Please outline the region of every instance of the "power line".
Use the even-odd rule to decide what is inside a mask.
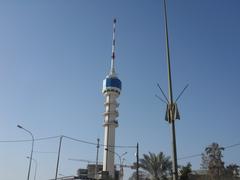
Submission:
[[[52,136],[40,138],[33,139],[36,141],[40,141],[53,139],[60,138],[61,136],[74,141],[83,143],[91,145],[97,145],[97,143],[88,141],[75,138],[63,135],[60,135],[56,136]],[[0,140],[0,143],[17,143],[26,142],[33,141],[29,139],[25,139],[27,140]],[[200,154],[195,154],[187,156],[185,156],[178,158],[180,160],[192,158],[196,157],[201,156],[201,152]],[[123,145],[117,145],[113,147],[118,148],[136,148],[136,146],[130,146],[132,145],[127,146]],[[235,143],[237,144],[234,144],[223,147],[225,149],[233,148],[237,146],[240,146],[240,143]],[[99,144],[99,145],[105,147],[103,146],[107,146],[103,144]]]
[[[88,141],[78,139],[67,136],[63,135],[62,137],[75,141],[87,144],[93,145],[97,145],[97,143],[90,142]]]
[[[240,145],[240,143],[237,143],[232,145],[226,146],[225,145],[224,149],[227,149],[235,147]]]
[[[45,140],[54,139],[62,137],[78,142],[82,143],[96,146],[97,144],[98,143],[88,141],[75,138],[64,135],[57,135],[59,136],[54,136],[39,138],[34,139],[34,141],[40,141]],[[0,143],[15,143],[26,142],[33,141],[29,139],[25,140],[0,140]],[[128,146],[118,145],[113,147],[120,148],[136,148],[136,146]],[[98,145],[102,146],[106,146],[107,145],[101,144]]]
[[[120,146],[122,145],[113,146],[116,148],[136,148],[138,146],[122,146],[124,145]],[[107,146],[102,144],[101,144],[101,146]],[[110,146],[107,147],[114,147],[112,146],[108,145]]]
[[[202,156],[202,152],[201,154],[197,154],[186,156],[184,156],[177,159],[180,160],[181,160],[193,158],[197,157]],[[233,148],[237,146],[240,146],[240,143],[235,143],[237,144],[233,144],[228,146],[223,147],[224,149],[225,150],[231,148]]]
[[[201,156],[203,154],[196,154],[194,155],[184,156],[177,159],[180,160],[188,159]]]
[[[40,141],[54,139],[62,137],[64,137],[71,140],[82,143],[96,146],[97,144],[98,143],[88,141],[75,138],[63,135],[57,135],[59,136],[54,136],[39,138],[33,139],[36,141]],[[0,143],[17,143],[33,141],[29,139],[27,140],[0,140]],[[198,153],[200,154],[195,154],[187,156],[185,156],[178,158],[178,160],[182,160],[187,159],[198,157],[202,155],[202,153]],[[235,143],[237,144],[234,144],[223,147],[225,150],[228,149],[233,148],[239,146],[240,146],[240,143]],[[115,148],[136,148],[136,146],[128,146],[120,145],[116,145]],[[55,152],[37,152],[40,153],[57,153]],[[101,144],[99,144],[100,146],[104,147],[107,145]]]
[[[34,153],[45,154],[57,154],[57,152],[53,152],[43,151],[34,151]]]
[[[92,145],[96,146],[97,145],[99,145],[97,143],[84,140],[78,139],[71,137],[63,135],[63,137],[64,137],[71,140],[83,143]],[[113,147],[117,148],[136,148],[136,146],[128,146],[127,146],[118,145]],[[105,146],[107,145],[101,144],[99,144],[101,146]],[[111,147],[110,145],[109,147]]]
[[[9,143],[24,142],[28,142],[33,140],[28,139],[26,140],[0,140],[0,143]],[[49,136],[51,137],[47,137],[34,139],[34,141],[39,141],[53,139],[61,137],[59,136]]]

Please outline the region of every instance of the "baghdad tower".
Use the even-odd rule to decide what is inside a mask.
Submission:
[[[117,109],[119,105],[118,101],[117,103],[117,98],[119,97],[121,90],[121,82],[117,75],[115,71],[115,37],[116,23],[116,19],[114,19],[113,24],[113,34],[112,51],[111,66],[109,74],[106,77],[103,81],[103,87],[102,92],[105,97],[105,101],[104,124],[103,123],[104,131],[104,146],[103,167],[103,171],[104,171],[108,172],[110,177],[114,178],[115,174],[114,162],[115,150],[115,128],[118,127],[118,121],[116,118],[118,117],[118,113]]]

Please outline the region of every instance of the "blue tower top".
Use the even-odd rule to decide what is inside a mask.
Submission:
[[[120,94],[122,86],[121,83],[120,79],[119,79],[116,77],[108,77],[108,75],[106,79],[104,79],[103,84],[103,93],[107,92],[108,91],[114,91]]]
[[[119,95],[122,87],[120,79],[117,76],[115,70],[115,39],[116,23],[116,19],[114,19],[113,24],[113,35],[112,50],[111,67],[109,75],[104,79],[103,84],[103,93],[111,91],[117,92]]]

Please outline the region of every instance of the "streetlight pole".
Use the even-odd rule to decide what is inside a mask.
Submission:
[[[59,144],[58,155],[57,160],[56,171],[55,176],[55,180],[57,180],[58,172],[59,165],[60,157],[61,150],[62,140],[64,136],[60,136]]]
[[[120,155],[117,153],[106,148],[105,149],[105,150],[110,152],[116,155],[117,155],[118,159],[119,157],[120,167],[120,172],[119,170],[120,176],[120,180],[123,175],[123,167],[122,163],[123,161],[122,160],[123,156],[127,154],[127,152],[124,152],[124,153]]]
[[[29,161],[29,167],[28,171],[27,180],[29,180],[30,176],[31,166],[32,159],[34,144],[34,137],[32,133],[30,133],[32,132],[19,125],[17,125],[17,127],[25,131],[31,135],[32,140],[32,144],[30,156]]]
[[[99,147],[100,147],[99,143],[100,139],[98,137],[97,139],[97,144],[96,149],[97,147],[96,161],[95,174],[95,178],[98,179],[98,161]]]
[[[37,160],[33,158],[32,159],[35,163],[35,167],[34,180],[36,180],[36,176],[38,165]],[[28,159],[31,159],[29,158],[31,157],[27,156]]]
[[[135,179],[139,180],[139,145],[137,142],[137,150],[136,155],[137,163],[136,172],[136,176],[137,178]]]

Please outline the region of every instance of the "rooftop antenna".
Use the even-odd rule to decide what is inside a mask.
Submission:
[[[162,89],[158,83],[157,85],[165,99],[165,100],[160,97],[157,95],[155,95],[157,98],[166,104],[170,103],[169,102],[167,97]]]

